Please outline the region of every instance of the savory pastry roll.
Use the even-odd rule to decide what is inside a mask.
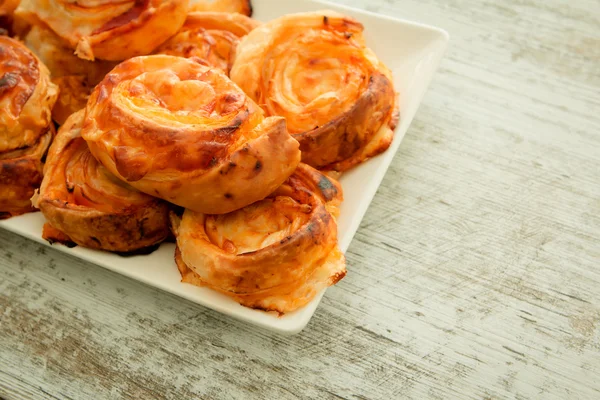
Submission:
[[[33,210],[29,200],[42,180],[43,158],[53,137],[50,114],[57,97],[57,87],[51,82],[47,68],[19,41],[6,37],[0,37],[0,215],[6,217],[19,214]]]
[[[120,252],[129,252],[152,246],[163,241],[169,235],[168,214],[169,207],[166,203],[138,191],[114,177],[92,156],[85,141],[79,136],[84,115],[83,109],[68,118],[66,122],[60,129],[48,153],[44,177],[39,194],[34,199],[35,205],[41,210],[52,229],[44,229],[44,238],[51,241],[72,242],[85,247]]]
[[[184,282],[211,288],[231,297],[244,306],[282,313],[290,312],[307,304],[323,289],[338,282],[346,275],[345,259],[337,244],[337,227],[334,215],[342,199],[342,192],[339,183],[305,164],[300,164],[297,170],[286,182],[267,198],[226,215],[209,215],[186,210],[181,218],[172,213],[171,221],[177,244],[175,259]]]
[[[94,86],[101,81],[108,72],[114,67],[117,63],[102,60],[88,61],[77,57],[67,43],[50,30],[40,26],[33,26],[24,38],[25,43],[49,69],[54,82],[60,87],[59,96],[52,111],[52,117],[60,126],[73,113],[83,108]]]
[[[184,25],[179,32],[158,48],[155,53],[186,57],[197,57],[203,60],[209,65],[220,69],[228,74],[233,62],[236,49],[240,39],[260,24],[259,22],[237,13],[209,12],[191,12],[188,16]]]
[[[365,160],[386,150],[391,143],[397,119],[394,90],[391,73],[365,44],[362,34],[363,26],[352,18],[330,11],[315,12],[287,15],[258,27],[244,38],[238,47],[236,59],[230,73],[231,78],[255,101],[265,109],[268,115],[280,115],[286,118],[289,131],[300,142],[303,162],[323,170],[344,171]]]
[[[212,69],[191,59],[164,55],[154,55],[134,58],[117,65],[93,91],[86,108],[86,118],[81,135],[88,143],[92,153],[111,173],[141,191],[195,211],[213,214],[227,213],[264,198],[272,192],[290,176],[300,161],[299,143],[288,134],[284,117],[265,118],[261,109],[218,69]]]
[[[252,16],[252,11],[251,0],[190,0],[189,3],[190,7],[190,11],[212,11],[234,13],[239,13],[248,16]]]
[[[178,30],[184,24],[189,0],[79,0],[75,2],[71,0],[23,0],[15,13],[34,25],[45,24],[72,47],[78,56],[87,60],[100,59],[114,61],[123,60],[133,56],[149,54]]]

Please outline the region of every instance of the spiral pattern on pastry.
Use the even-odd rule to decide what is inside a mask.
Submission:
[[[59,97],[52,110],[52,118],[59,126],[64,124],[69,116],[82,109],[86,106],[90,93],[93,88],[88,83],[85,76],[65,76],[53,79],[53,81],[60,89]]]
[[[237,55],[230,76],[248,95],[265,109],[268,115],[280,115],[286,118],[289,131],[301,143],[302,161],[320,169],[343,171],[387,149],[391,143],[397,118],[395,107],[395,94],[390,72],[365,45],[362,34],[363,26],[356,20],[332,11],[315,12],[288,15],[269,22],[255,29],[243,39],[237,50]]]
[[[15,12],[33,25],[45,24],[74,49],[79,57],[88,60],[100,59],[112,61],[122,60],[135,56],[149,54],[178,30],[183,25],[187,12],[188,0],[23,0]]]
[[[41,181],[43,165],[42,161],[53,137],[53,128],[51,124],[50,113],[57,96],[57,88],[50,80],[48,69],[19,41],[6,37],[0,37],[0,213],[5,217],[19,214],[33,210],[29,200],[35,188],[39,187]]]
[[[130,59],[118,65],[94,90],[88,102],[82,136],[88,142],[91,152],[113,174],[141,191],[195,211],[213,214],[227,213],[266,197],[290,176],[300,161],[299,144],[288,134],[284,118],[278,117],[265,118],[261,109],[220,71],[200,64],[191,59],[162,55],[155,55]]]
[[[233,13],[239,13],[248,16],[252,16],[252,9],[251,0],[190,0],[189,4],[190,6],[190,11],[197,11],[204,12],[209,11]]]
[[[260,23],[245,16],[237,13],[209,12],[191,12],[188,16],[184,25],[180,31],[157,49],[156,53],[185,57],[197,57],[205,61],[209,65],[220,69],[228,74],[233,62],[236,50],[241,38],[257,27]]]
[[[47,156],[44,178],[39,193],[34,202],[41,210],[50,226],[67,236],[68,240],[85,247],[120,252],[129,252],[149,247],[163,241],[169,235],[168,215],[169,209],[167,203],[140,192],[119,180],[107,171],[91,154],[86,143],[80,134],[84,111],[80,110],[68,118],[64,125],[60,128]],[[47,233],[53,230],[45,230],[45,238],[52,241],[57,241],[56,233],[48,237]]]
[[[342,200],[341,186],[337,182],[305,164],[300,164],[295,173],[269,197],[241,209],[225,215],[208,215],[186,210],[181,218],[171,214],[172,227],[177,239],[176,261],[184,282],[211,288],[231,297],[244,306],[282,313],[290,312],[306,305],[323,289],[336,283],[346,275],[345,259],[337,244],[337,227],[333,213]]]

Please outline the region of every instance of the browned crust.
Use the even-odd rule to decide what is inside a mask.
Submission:
[[[213,214],[227,213],[264,198],[281,184],[294,170],[300,159],[298,144],[288,133],[285,119],[278,117],[264,119],[262,110],[223,74],[188,59],[161,55],[132,58],[118,65],[94,90],[87,105],[82,135],[87,141],[92,153],[111,173],[143,192],[196,211]],[[216,95],[208,106],[215,110],[203,123],[165,123],[138,109],[132,110],[120,103],[114,91],[143,73],[155,73],[154,85],[164,75],[166,80],[175,69],[183,81],[197,81],[209,85]],[[119,96],[132,97],[144,92],[142,88],[137,91],[119,92]],[[167,105],[159,109],[170,116],[174,113]],[[178,98],[179,102],[198,102],[196,98]],[[165,85],[161,91],[175,90]],[[218,117],[219,125],[210,122]],[[173,101],[168,92],[165,97]]]
[[[34,25],[24,37],[24,43],[40,60],[49,70],[52,78],[55,79],[67,76],[73,76],[84,77],[87,84],[92,87],[99,83],[116,64],[115,62],[104,61],[100,60],[92,61],[84,60],[76,56],[73,51],[65,41],[48,28],[42,25]]]
[[[365,45],[362,34],[363,26],[352,18],[330,11],[321,11],[289,15],[273,20],[250,32],[238,48],[236,59],[230,73],[233,80],[241,87],[271,115],[286,116],[291,134],[300,142],[303,162],[322,170],[344,171],[367,159],[384,151],[390,146],[393,136],[392,122],[396,97],[390,72]],[[321,77],[323,81],[323,92],[319,91]],[[334,68],[329,63],[335,61],[338,65]]]
[[[50,80],[49,73],[47,69],[30,50],[17,40],[6,37],[0,37],[0,159],[14,158],[14,154],[26,154],[28,149],[35,148],[41,137],[45,136],[48,130],[48,126],[51,122],[50,111],[57,97],[57,87]]]
[[[293,135],[299,141],[302,154],[302,161],[317,168],[325,170],[346,170],[363,160],[357,160],[350,165],[345,164],[343,169],[334,165],[350,158],[367,145],[383,125],[387,124],[391,119],[394,112],[393,106],[395,93],[392,84],[385,75],[375,72],[370,78],[369,84],[367,89],[354,104],[350,110],[338,116],[326,125],[317,128],[311,131]],[[389,147],[392,141],[386,141],[373,152],[371,156],[381,153]]]
[[[0,60],[1,64],[0,69],[0,99],[5,98],[12,98],[9,108],[1,111],[4,113],[9,113],[16,117],[21,113],[25,105],[34,92],[40,78],[40,72],[37,59],[26,47],[16,40],[6,37],[0,36]]]
[[[167,1],[149,0],[136,0],[135,6],[125,14],[118,16],[106,26],[100,27],[87,38],[82,38],[76,47],[76,53],[83,58],[92,60],[96,57],[104,60],[115,61],[122,60],[130,57],[148,54],[166,40],[180,28],[185,20],[187,8],[187,0],[171,0]],[[88,53],[87,45],[91,46],[91,53]]]
[[[104,213],[93,210],[81,210],[81,207],[73,207],[64,201],[43,199],[38,205],[51,226],[60,231],[73,242],[81,246],[89,248],[117,252],[129,252],[149,247],[155,244],[163,242],[169,235],[168,224],[168,207],[167,203],[151,202],[145,207],[137,207],[124,210],[118,213]]]
[[[16,11],[17,15],[34,25],[46,25],[68,43],[78,56],[86,60],[101,59],[111,61],[119,61],[135,56],[149,54],[178,30],[182,26],[186,16],[189,0],[139,0],[107,2],[100,4],[85,4],[64,0],[56,0],[53,4],[40,0],[26,0]]]
[[[60,130],[48,156],[45,176],[37,203],[51,227],[61,232],[73,242],[84,247],[119,252],[129,252],[148,247],[161,242],[169,236],[168,217],[168,204],[146,195],[142,201],[137,196],[135,204],[130,202],[127,197],[118,197],[119,204],[105,204],[120,195],[106,194],[102,209],[92,206],[92,200],[85,204],[78,204],[75,197],[69,194],[73,191],[66,182],[67,168],[86,168],[80,160],[89,160],[97,166],[94,160],[88,157],[78,157],[76,165],[71,165],[71,159],[80,152],[88,151],[85,143],[78,134],[83,116],[82,112],[78,112],[68,119]],[[104,181],[102,186],[94,190],[112,186]]]
[[[327,208],[330,203],[340,204],[342,198],[341,185],[305,164],[301,164],[296,172],[269,197],[288,197],[308,208],[309,219],[294,232],[279,241],[255,251],[239,254],[231,253],[209,242],[204,229],[206,216],[186,212],[183,217],[184,227],[178,217],[172,214],[172,223],[178,238],[175,259],[182,276],[182,281],[211,288],[233,298],[242,305],[267,311],[288,312],[307,304],[322,288],[336,283],[345,276],[345,268],[340,269],[338,264],[344,260],[337,246],[337,227],[334,218]],[[337,268],[327,269],[327,263],[338,263]],[[334,271],[329,276],[324,276],[323,268]],[[193,260],[191,265],[186,265],[184,258]],[[184,253],[190,249],[196,254]]]
[[[0,0],[0,19],[5,18],[8,20],[12,19],[14,11],[17,7],[19,4],[21,0]]]

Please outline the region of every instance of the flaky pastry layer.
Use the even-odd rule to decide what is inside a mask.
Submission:
[[[41,182],[43,170],[43,159],[52,139],[54,132],[51,122],[50,114],[57,96],[57,86],[51,82],[48,70],[30,50],[17,40],[0,35],[0,219],[33,211],[29,200]]]
[[[33,146],[47,130],[51,120],[51,111],[58,94],[57,86],[51,82],[49,71],[30,50],[20,42],[11,38],[0,36],[0,153]]]
[[[195,211],[215,214],[228,213],[265,197],[283,183],[296,167],[300,158],[299,144],[287,132],[285,120],[280,117],[264,118],[262,110],[219,70],[202,65],[191,59],[162,55],[155,55],[130,59],[118,65],[94,90],[87,104],[82,136],[87,141],[92,153],[111,173],[141,191]]]
[[[38,141],[32,145],[0,154],[0,219],[11,217],[34,211],[36,210],[32,205],[30,200],[34,194],[35,190],[39,188],[42,181],[44,165],[44,158],[54,136],[54,129],[51,124],[44,133],[38,137]]]
[[[282,313],[290,312],[307,304],[322,290],[343,278],[346,272],[344,257],[337,245],[337,227],[334,215],[343,198],[340,183],[301,163],[295,173],[269,197],[241,209],[225,215],[208,215],[186,210],[181,218],[171,214],[172,228],[177,239],[176,261],[184,282],[209,287],[231,297],[244,306]]]
[[[110,251],[129,252],[148,247],[163,241],[169,235],[168,220],[168,205],[164,202],[142,193],[120,181],[107,171],[91,154],[86,143],[81,137],[80,133],[84,114],[82,110],[70,116],[59,130],[47,156],[44,178],[39,193],[34,200],[35,205],[40,208],[50,226],[55,229],[45,229],[45,238],[52,241],[72,242],[85,247]]]
[[[303,162],[324,170],[343,171],[387,149],[391,143],[397,118],[391,73],[365,44],[362,34],[363,26],[354,19],[332,11],[315,12],[286,15],[260,26],[245,37],[239,45],[235,62],[230,73],[231,78],[255,101],[263,107],[268,115],[278,115],[286,118],[290,132],[301,144]]]

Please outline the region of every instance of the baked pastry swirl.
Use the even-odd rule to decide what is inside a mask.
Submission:
[[[115,67],[94,90],[88,102],[82,136],[87,141],[92,153],[111,173],[141,191],[195,211],[213,214],[227,213],[262,199],[271,193],[291,175],[300,160],[299,144],[287,132],[285,119],[280,117],[264,118],[263,111],[220,71],[200,64],[191,59],[162,55],[155,55],[129,59]]]
[[[85,76],[77,75],[79,76],[64,76],[53,79],[53,81],[60,89],[59,97],[52,110],[52,119],[59,125],[63,125],[69,116],[85,107],[90,94],[93,88],[88,82]]]
[[[216,67],[228,74],[233,62],[237,46],[241,38],[257,27],[260,23],[245,16],[237,13],[211,12],[190,12],[184,25],[180,31],[157,49],[156,53],[187,57],[198,57],[211,66]]]
[[[16,215],[33,210],[29,200],[42,180],[43,158],[49,146],[53,136],[50,113],[57,96],[57,87],[51,82],[47,68],[20,41],[0,36],[0,216],[5,217]]]
[[[4,30],[8,33],[12,33],[13,13],[19,4],[21,0],[0,0],[0,30]]]
[[[114,61],[123,60],[133,56],[149,54],[178,30],[183,24],[187,12],[188,0],[23,0],[15,12],[33,25],[45,24],[74,49],[79,57],[88,60],[100,59]]]
[[[324,170],[344,171],[365,160],[386,150],[391,143],[397,119],[394,89],[390,72],[365,45],[362,34],[363,26],[356,20],[332,11],[322,11],[288,15],[269,22],[254,30],[244,38],[238,47],[237,54],[230,76],[250,97],[264,108],[268,115],[280,115],[286,118],[289,131],[300,142],[303,162]]]
[[[323,289],[336,283],[346,275],[345,259],[337,245],[337,226],[333,215],[342,200],[342,192],[339,183],[304,164],[300,164],[295,173],[269,197],[241,209],[225,215],[208,215],[186,210],[181,218],[171,214],[172,227],[177,240],[176,261],[184,282],[211,288],[231,297],[244,306],[282,313],[290,312],[307,304]]]
[[[248,16],[252,16],[252,11],[251,0],[190,0],[190,11],[199,11],[203,12],[208,11],[212,11],[234,13],[239,13]]]
[[[66,122],[60,129],[48,153],[44,176],[39,195],[35,197],[34,202],[41,210],[52,229],[44,229],[44,238],[51,241],[70,241],[85,247],[110,251],[129,252],[152,246],[163,241],[169,234],[168,215],[169,209],[166,203],[138,191],[114,177],[92,156],[85,141],[79,136],[85,111],[81,110],[68,118]]]

